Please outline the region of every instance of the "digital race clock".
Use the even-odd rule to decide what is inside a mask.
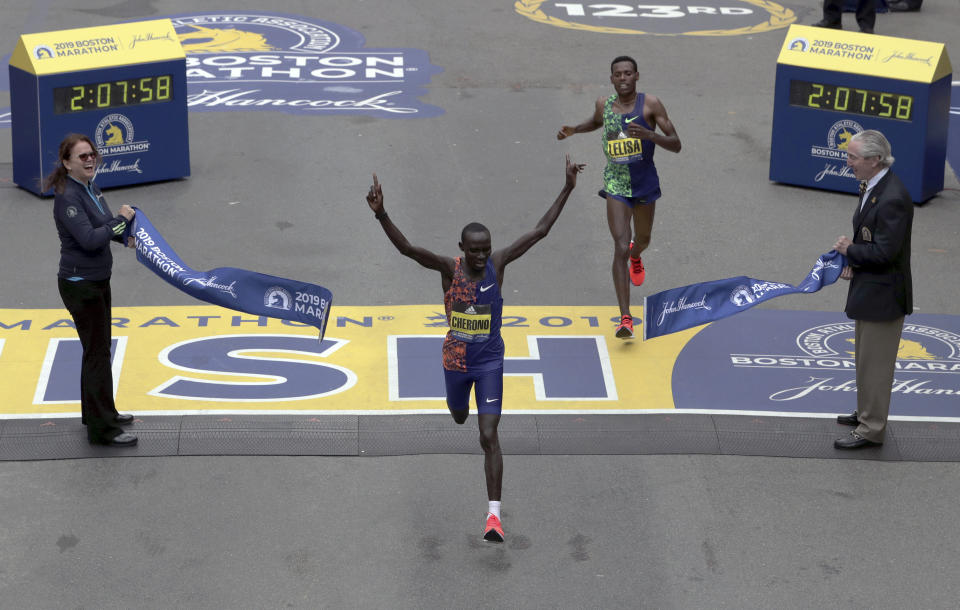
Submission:
[[[61,87],[53,88],[53,109],[55,114],[93,110],[102,110],[132,105],[168,102],[173,99],[173,78],[171,74],[161,75]]]
[[[895,164],[892,169],[901,179],[915,202],[925,201],[943,189],[950,104],[951,68],[944,44],[807,26],[792,25],[788,30],[777,60],[769,177],[774,181],[856,194],[858,185],[852,170],[847,165],[847,146],[856,134],[869,129],[881,131],[891,143]]]
[[[187,111],[186,56],[169,18],[105,26],[22,35],[9,61],[14,183],[37,194],[41,194],[41,180],[57,166],[59,142],[70,132],[88,135],[100,154],[95,182],[103,188],[184,177],[190,175]]]
[[[792,105],[848,113],[907,121],[911,121],[914,98],[910,95],[877,91],[845,86],[796,80],[790,80],[789,103]]]

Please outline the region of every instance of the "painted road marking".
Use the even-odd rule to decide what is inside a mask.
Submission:
[[[754,309],[709,325],[644,342],[623,342],[612,337],[618,313],[615,307],[550,307],[504,307],[503,329],[506,351],[504,390],[504,412],[519,414],[576,413],[604,414],[683,413],[823,417],[850,412],[856,404],[850,321],[841,313]],[[314,329],[293,322],[255,317],[211,306],[114,308],[113,367],[118,408],[141,415],[252,414],[445,414],[439,347],[447,327],[442,306],[335,307],[324,342],[318,344]],[[80,346],[68,315],[63,309],[0,309],[0,389],[6,399],[0,405],[0,418],[78,416]],[[960,409],[960,316],[918,314],[907,317],[898,363],[891,412],[892,418],[926,421],[959,421]]]

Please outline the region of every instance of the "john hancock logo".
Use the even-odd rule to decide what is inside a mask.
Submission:
[[[442,68],[430,64],[427,51],[415,49],[364,49],[365,39],[360,33],[337,24],[297,16],[255,11],[233,13],[217,12],[171,16],[171,20],[185,52],[189,107],[195,110],[228,111],[272,110],[298,114],[364,114],[387,118],[410,118],[435,116],[443,113],[441,108],[422,103],[417,97],[426,93],[424,87]]]

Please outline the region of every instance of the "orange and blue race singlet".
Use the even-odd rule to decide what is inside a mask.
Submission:
[[[503,366],[504,344],[500,333],[503,302],[492,260],[487,260],[484,277],[476,282],[469,280],[462,270],[462,259],[458,256],[452,284],[444,295],[444,304],[449,327],[442,349],[443,366],[446,370],[462,372],[483,372],[496,370]]]

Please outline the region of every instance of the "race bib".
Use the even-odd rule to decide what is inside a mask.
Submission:
[[[479,343],[489,339],[492,319],[490,304],[468,304],[460,302],[455,302],[452,307],[450,315],[450,334],[456,339],[469,343]]]
[[[618,133],[610,132],[607,139],[607,154],[610,161],[614,163],[623,164],[629,163],[643,159],[642,148],[642,140],[629,137],[622,130]]]

